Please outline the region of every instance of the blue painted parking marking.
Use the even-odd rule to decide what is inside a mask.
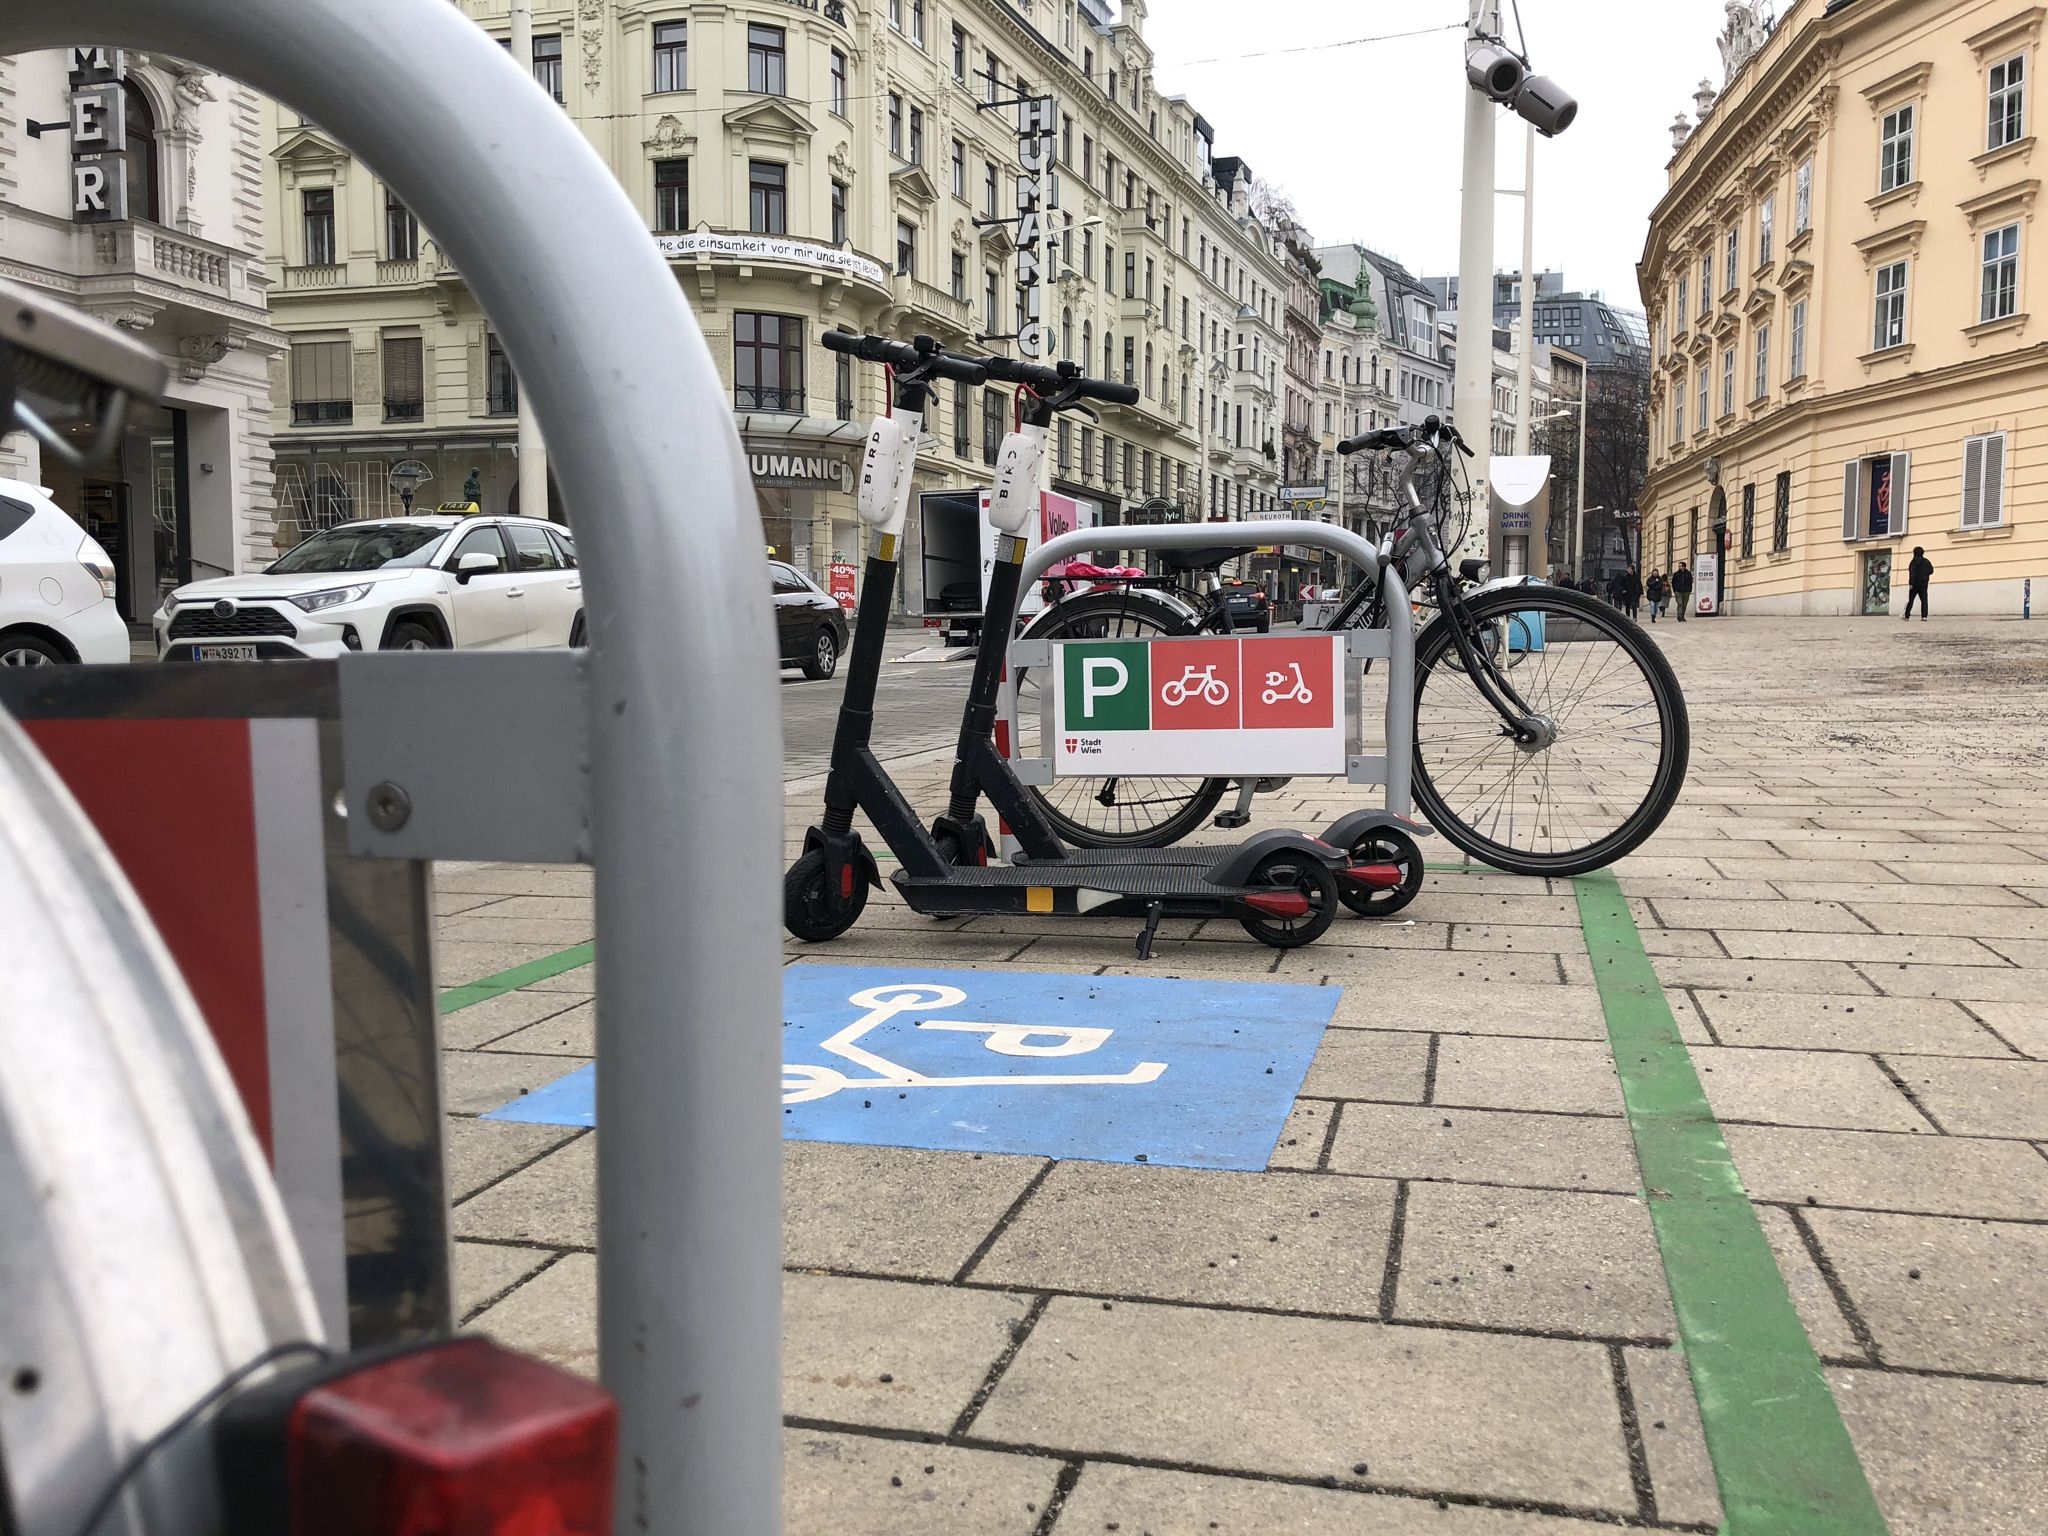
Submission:
[[[792,1139],[1244,1170],[1265,1168],[1341,993],[1336,987],[915,968],[798,965],[784,971],[784,1134]],[[487,1114],[487,1119],[584,1126],[594,1125],[594,1068],[587,1067]]]

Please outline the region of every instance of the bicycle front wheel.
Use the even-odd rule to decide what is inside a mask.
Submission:
[[[1063,840],[1077,847],[1163,847],[1173,844],[1205,824],[1229,786],[1224,778],[1115,776],[1098,778],[1065,777],[1033,790],[1053,828]],[[1181,610],[1142,591],[1088,593],[1046,608],[1025,632],[1032,639],[1141,639],[1195,631]],[[1018,756],[1037,756],[1042,703],[1037,669],[1017,670],[1018,706]]]
[[[1555,588],[1525,587],[1483,591],[1432,622],[1418,642],[1414,795],[1428,821],[1459,849],[1502,870],[1527,875],[1573,875],[1604,867],[1641,845],[1660,825],[1680,794],[1689,753],[1689,720],[1679,684],[1665,656],[1638,626],[1587,595]],[[1520,743],[1468,673],[1454,640],[1454,624],[1463,624],[1481,656],[1493,658],[1501,679],[1540,720],[1537,741]]]

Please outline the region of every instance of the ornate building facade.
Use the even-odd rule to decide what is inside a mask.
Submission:
[[[1007,351],[1018,323],[1019,97],[1052,96],[1055,106],[1050,240],[1040,312],[1053,353],[1141,387],[1138,406],[1062,422],[1052,450],[1054,487],[1094,506],[1101,518],[1247,516],[1275,500],[1288,266],[1283,244],[1252,214],[1249,170],[1214,153],[1214,131],[1186,100],[1156,91],[1142,0],[1126,0],[1117,20],[1096,0],[871,0],[766,0],[711,4],[656,0],[580,0],[534,7],[533,74],[585,131],[644,214],[725,373],[760,492],[766,542],[813,573],[863,553],[851,482],[867,420],[884,408],[882,375],[823,350],[822,331],[849,327]],[[471,480],[486,507],[506,507],[514,496],[517,378],[458,273],[374,175],[318,127],[273,107],[270,246],[277,318],[293,345],[276,376],[280,473],[288,512],[308,524],[397,507],[389,470],[409,460],[432,473],[422,497],[446,500]],[[985,482],[1012,408],[1006,393],[944,386],[927,421],[919,489],[961,489]],[[505,0],[463,0],[480,26],[506,37]]]
[[[1749,5],[1733,4],[1722,45],[1729,76],[1720,92],[1702,81],[1694,123],[1676,123],[1669,190],[1656,209],[1639,271],[1654,340],[1649,483],[1641,508],[1645,567],[1714,555],[1719,595],[1730,612],[1877,613],[1901,610],[1911,550],[1922,545],[1935,565],[1933,604],[1947,611],[2020,612],[2023,579],[2048,557],[2041,488],[2048,469],[2048,344],[2030,319],[2033,272],[2048,274],[2033,226],[2041,187],[2032,100],[2044,11],[2011,0],[1797,0],[1767,33]]]
[[[41,484],[107,549],[116,564],[117,602],[125,619],[144,627],[168,587],[200,577],[245,569],[272,556],[269,361],[284,345],[268,321],[261,207],[263,188],[259,98],[244,88],[166,56],[84,47],[0,59],[0,273],[111,323],[153,347],[173,366],[167,404],[133,411],[114,462],[82,474],[43,454],[27,435],[0,436],[0,475]],[[88,100],[106,143],[73,141],[74,100]]]

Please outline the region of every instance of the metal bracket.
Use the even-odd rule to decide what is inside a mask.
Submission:
[[[1390,632],[1384,629],[1354,629],[1346,630],[1346,654],[1349,659],[1356,660],[1365,658],[1384,659],[1390,655]]]
[[[1382,755],[1351,755],[1347,761],[1347,781],[1354,784],[1382,785],[1387,782],[1387,758]]]
[[[590,862],[587,652],[564,649],[520,653],[402,652],[349,655],[339,662],[344,794],[350,851],[358,856],[567,864]]]
[[[1024,639],[1012,643],[1009,654],[1009,663],[1014,668],[1050,667],[1053,659],[1053,642],[1041,639],[1036,640]]]

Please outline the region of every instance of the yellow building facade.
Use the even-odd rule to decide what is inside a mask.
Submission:
[[[1703,81],[1697,124],[1675,124],[1669,190],[1655,210],[1639,273],[1655,347],[1648,486],[1641,504],[1642,566],[1670,571],[1681,560],[1701,568],[1699,591],[1730,613],[1901,613],[1914,547],[1932,559],[1934,612],[2020,613],[2024,578],[2048,572],[2048,322],[2032,322],[2035,274],[2048,274],[2035,223],[2046,156],[2035,141],[2035,81],[2046,9],[2005,0],[1797,0],[1716,96]]]

